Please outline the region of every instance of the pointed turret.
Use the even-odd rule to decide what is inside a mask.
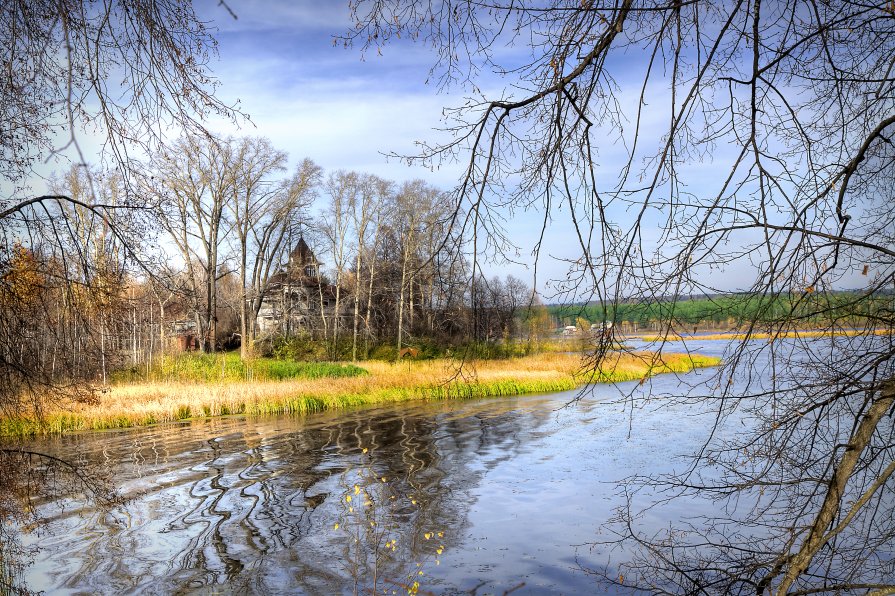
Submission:
[[[298,241],[289,256],[289,266],[293,276],[317,277],[320,263],[302,236],[300,236]]]

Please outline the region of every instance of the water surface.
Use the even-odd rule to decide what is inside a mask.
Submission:
[[[706,380],[714,371],[700,370],[682,376],[663,375],[642,386],[635,383],[596,387],[582,396],[575,392],[464,402],[418,403],[309,416],[256,419],[230,417],[136,430],[78,434],[55,439],[35,446],[56,453],[82,452],[89,461],[111,467],[127,504],[104,513],[77,501],[41,505],[48,523],[25,538],[42,549],[27,577],[30,588],[55,593],[293,593],[326,594],[394,590],[401,594],[417,580],[421,593],[501,593],[521,585],[513,594],[570,594],[603,592],[592,571],[610,572],[625,553],[594,544],[612,538],[608,521],[623,500],[616,481],[634,473],[660,473],[686,466],[684,456],[700,445],[714,417],[680,405],[669,405],[661,397]],[[666,526],[670,519],[695,514],[706,504],[688,501],[641,518],[645,528]],[[651,400],[633,407],[625,394],[651,391]],[[719,342],[705,342],[700,353],[721,352]]]

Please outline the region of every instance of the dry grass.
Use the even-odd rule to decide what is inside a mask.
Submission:
[[[569,390],[590,382],[616,382],[640,379],[652,374],[671,371],[684,372],[698,366],[718,365],[717,359],[683,355],[666,355],[660,364],[649,355],[616,355],[609,358],[595,375],[581,373],[582,361],[578,355],[551,353],[506,360],[493,360],[461,363],[447,359],[393,364],[371,361],[362,364],[371,374],[365,376],[331,379],[296,379],[276,381],[205,383],[161,382],[126,384],[113,387],[102,394],[97,405],[75,404],[67,411],[48,412],[41,422],[29,417],[0,419],[0,435],[21,436],[69,431],[132,427],[179,420],[233,414],[253,415],[304,414],[326,410],[414,400],[461,399]]]

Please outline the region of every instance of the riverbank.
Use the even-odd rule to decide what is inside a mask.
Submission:
[[[205,382],[141,382],[120,384],[102,392],[96,404],[72,404],[69,408],[45,411],[42,421],[32,417],[0,418],[0,436],[21,437],[77,431],[137,427],[169,422],[236,414],[247,416],[309,413],[413,400],[465,399],[552,392],[574,389],[591,382],[613,383],[640,379],[665,372],[683,373],[698,367],[719,365],[719,359],[697,355],[667,354],[658,361],[652,353],[634,354],[614,354],[607,358],[598,371],[582,370],[582,359],[576,354],[542,354],[512,359],[462,362],[449,359],[394,363],[367,361],[362,366],[368,374],[336,378]]]
[[[636,339],[649,342],[656,341],[714,340],[773,340],[791,338],[805,339],[809,338],[850,337],[869,335],[881,336],[890,334],[890,331],[883,329],[870,330],[860,329],[840,329],[836,330],[797,330],[771,333],[754,331],[748,333],[740,331],[735,331],[719,333],[709,333],[681,334],[674,332],[665,335],[649,334],[630,334],[622,337],[626,339]]]

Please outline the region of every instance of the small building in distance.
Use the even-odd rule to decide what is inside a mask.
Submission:
[[[181,319],[171,322],[171,328],[176,339],[176,347],[178,351],[183,352],[197,351],[201,349],[201,344],[196,332],[196,320]]]
[[[256,319],[256,328],[259,336],[282,335],[286,336],[303,333],[317,334],[325,328],[332,330],[336,324],[343,328],[349,326],[348,295],[343,289],[340,293],[340,308],[336,311],[335,286],[327,282],[320,274],[320,262],[301,236],[290,254],[287,262],[269,280],[266,292]]]

